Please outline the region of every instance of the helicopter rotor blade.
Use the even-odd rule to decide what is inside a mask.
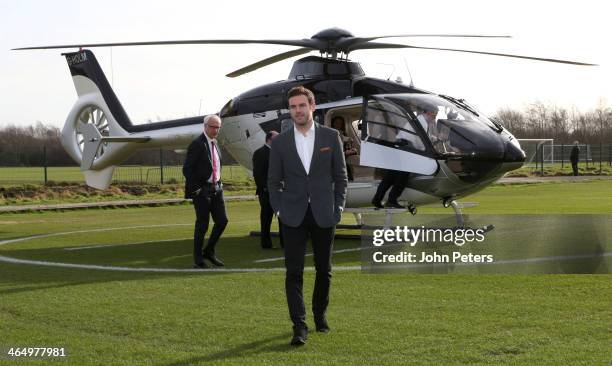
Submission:
[[[368,43],[352,48],[351,51],[365,49],[374,49],[397,48],[404,48],[419,49],[432,50],[456,52],[478,54],[506,57],[548,62],[567,64],[582,66],[599,66],[596,64],[565,60],[555,59],[509,54],[489,52],[457,49],[446,48],[428,47],[405,45],[389,43],[384,43],[368,42]]]
[[[463,34],[405,34],[401,35],[390,35],[370,37],[365,37],[372,40],[376,39],[387,38],[412,37],[444,37],[449,38],[447,37],[456,38],[512,38],[512,36],[506,35],[485,35]]]
[[[316,49],[310,48],[300,48],[272,56],[249,65],[242,68],[234,71],[226,75],[228,77],[234,78],[274,63],[293,57],[308,53]]]
[[[17,48],[11,50],[31,50],[48,49],[71,48],[82,48],[105,47],[132,46],[170,45],[183,45],[206,44],[265,44],[284,45],[300,47],[320,48],[322,46],[320,41],[312,39],[292,40],[251,40],[247,39],[241,40],[234,40],[229,39],[225,40],[181,40],[159,41],[131,42],[105,43],[94,43],[82,44],[64,45],[40,46]]]
[[[406,34],[402,35],[387,35],[383,36],[363,37],[353,37],[346,39],[339,40],[337,44],[339,48],[349,49],[350,50],[377,39],[388,38],[428,37],[447,38],[512,38],[512,36],[504,35],[481,35],[459,34]]]

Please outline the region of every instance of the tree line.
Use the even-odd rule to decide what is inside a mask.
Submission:
[[[499,122],[518,138],[552,138],[556,144],[570,144],[574,141],[578,141],[582,144],[612,143],[612,107],[601,105],[594,109],[586,111],[579,111],[574,108],[565,108],[539,102],[530,104],[521,110],[506,108],[499,109],[492,118]],[[61,129],[38,122],[34,125],[25,127],[10,125],[0,128],[0,166],[43,166],[45,162],[49,166],[69,166],[77,164],[68,156],[61,145],[60,140]],[[124,162],[125,165],[160,165],[160,150],[145,150],[137,153]],[[163,155],[164,165],[181,165],[184,159],[184,153],[164,149]],[[223,153],[223,164],[236,164],[228,153]]]
[[[570,144],[576,141],[586,144],[612,143],[612,108],[602,104],[597,108],[584,112],[579,111],[574,108],[569,109],[539,102],[526,106],[522,111],[509,108],[499,109],[493,118],[514,134],[518,138],[553,138],[555,144]]]
[[[23,167],[56,166],[77,166],[74,161],[64,150],[60,141],[61,130],[56,127],[38,122],[33,126],[20,126],[10,125],[0,128],[0,166],[9,167]],[[149,149],[137,152],[125,161],[122,165],[140,165],[155,166],[160,165],[160,149]],[[182,165],[186,154],[181,151],[163,150],[163,165]],[[223,164],[236,164],[234,159],[222,149]]]

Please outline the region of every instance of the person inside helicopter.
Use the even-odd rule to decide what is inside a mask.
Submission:
[[[413,110],[417,116],[417,119],[425,131],[433,145],[435,150],[443,154],[455,152],[459,152],[459,150],[450,144],[450,138],[451,128],[439,120],[444,119],[444,115],[446,114],[446,119],[451,120],[457,120],[459,117],[458,111],[450,110],[440,112],[437,106],[424,105],[422,106],[413,107]]]
[[[424,107],[417,116],[417,120],[418,120],[430,139],[435,144],[438,138],[438,129],[437,122],[436,118],[439,110],[435,107]]]
[[[371,202],[375,208],[398,208],[402,209],[406,208],[398,202],[398,200],[408,183],[411,173],[397,170],[385,169],[383,177]],[[394,144],[398,146],[405,146],[419,150],[423,149],[424,145],[417,135],[408,132],[414,130],[407,119],[403,126],[394,128],[396,132]],[[390,189],[387,201],[383,207],[382,201],[386,193]]]
[[[339,131],[341,139],[342,140],[345,159],[349,157],[357,154],[357,150],[353,147],[351,139],[347,134],[345,128],[345,119],[341,116],[335,116],[332,120],[332,127],[338,131]],[[352,165],[347,164],[347,169],[348,181],[354,181]]]

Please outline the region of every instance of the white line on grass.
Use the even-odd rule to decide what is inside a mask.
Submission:
[[[30,240],[33,239],[50,237],[66,235],[83,233],[100,232],[109,231],[130,229],[149,228],[159,227],[178,226],[191,226],[194,224],[160,224],[158,225],[153,225],[137,226],[125,227],[105,228],[64,232],[46,234],[42,234],[19,238],[0,241],[0,246],[12,243]]]
[[[366,249],[371,249],[374,247],[363,247],[359,246],[361,247],[342,249],[332,251],[333,254],[360,251]],[[284,260],[284,256],[282,257],[267,258],[265,259],[255,260],[254,263],[262,263],[278,261]],[[403,246],[406,244],[402,243],[399,243],[395,244],[386,244],[385,247],[386,248],[397,246]],[[312,256],[315,254],[311,253],[306,253],[305,256]]]
[[[166,273],[189,272],[212,272],[219,273],[224,272],[228,273],[237,272],[280,272],[285,271],[285,267],[265,268],[224,268],[202,269],[161,268],[139,267],[127,267],[96,265],[78,264],[20,259],[4,256],[0,256],[0,262],[16,264],[24,264],[55,267],[82,269],[114,271],[131,272],[149,272]],[[557,256],[502,260],[489,263],[456,263],[456,265],[464,266],[477,265],[521,264],[554,261],[562,261],[580,259],[586,259],[612,256],[612,252],[606,252],[604,253],[588,254],[568,256]],[[33,239],[81,233],[98,232],[129,229],[175,226],[186,226],[192,224],[164,224],[160,225],[154,225],[108,228],[85,230],[37,235],[0,241],[0,246],[12,243],[25,241]],[[362,266],[333,266],[334,269],[340,271],[361,270]],[[396,267],[405,268],[416,268],[430,265],[428,264],[413,264],[411,265],[401,265]],[[363,250],[363,247],[338,250],[333,253]],[[314,267],[305,267],[305,271],[314,271]],[[274,261],[285,258],[269,258],[267,261]],[[311,252],[306,255],[312,255]]]
[[[139,267],[130,267],[95,265],[55,262],[21,259],[4,256],[0,256],[0,262],[16,264],[36,265],[41,266],[82,269],[130,272],[176,273],[189,272],[193,273],[204,272],[212,272],[217,273],[224,272],[228,273],[243,272],[285,272],[285,267],[267,268],[225,268],[201,269],[163,268]],[[36,235],[25,237],[0,241],[0,246],[12,243],[21,242],[34,239],[74,234],[120,230],[158,227],[179,226],[190,226],[193,224],[161,224],[159,225],[133,226],[127,227],[103,228],[97,229],[83,230]],[[348,270],[360,270],[362,266],[335,266],[334,269],[339,271]],[[314,267],[306,267],[305,271],[314,271]],[[181,240],[179,239],[170,239],[173,240]]]
[[[285,272],[285,267],[265,268],[225,268],[203,269],[190,269],[168,268],[131,267],[76,264],[68,263],[42,261],[18,259],[4,256],[0,256],[0,262],[16,264],[24,264],[44,266],[81,269],[132,272],[145,272],[166,273],[189,272],[195,273],[200,272],[226,273],[245,272]],[[341,271],[352,270],[361,270],[361,266],[334,266],[332,269]],[[305,271],[314,271],[314,267],[305,267]]]
[[[264,263],[278,261],[284,260],[284,256],[282,257],[267,258],[265,259],[255,260],[254,263]],[[337,250],[335,250],[331,253],[335,254],[339,253],[350,252],[359,251],[363,249],[364,248],[358,247],[356,248],[352,248]],[[313,256],[313,253],[306,253],[305,256]]]

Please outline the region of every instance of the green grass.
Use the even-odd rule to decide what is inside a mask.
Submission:
[[[182,184],[149,185],[141,184],[114,184],[105,190],[99,190],[88,187],[82,183],[65,184],[59,185],[41,185],[25,184],[0,187],[0,205],[34,205],[80,203],[103,202],[133,200],[176,199],[184,197],[184,189]],[[227,196],[246,195],[254,195],[255,188],[247,186],[238,186],[225,184],[224,191]]]
[[[161,179],[159,166],[120,166],[114,170],[113,180],[123,182],[142,182],[152,184],[159,184]],[[19,184],[24,183],[39,184],[44,183],[44,169],[41,167],[0,167],[0,184]],[[47,172],[47,180],[57,182],[84,182],[84,177],[79,167],[76,166],[72,167],[48,167]],[[244,167],[237,165],[225,165],[222,170],[222,176],[224,181],[237,183],[249,181],[251,178],[250,173]],[[164,166],[164,181],[168,182],[172,180],[179,182],[183,181],[181,166]]]
[[[569,214],[580,214],[584,213],[599,214],[612,213],[612,180],[602,179],[598,180],[567,182],[558,182],[513,184],[494,184],[484,190],[459,201],[472,202],[477,202],[478,206],[464,210],[467,212],[478,214],[544,214],[548,213]],[[440,213],[449,211],[438,205],[431,205],[418,210],[422,213]]]
[[[183,198],[184,183],[180,166],[169,166],[164,168],[164,182],[168,183],[160,186],[160,167],[121,166],[116,169],[114,175],[114,183],[106,190],[98,190],[89,188],[84,185],[82,172],[76,167],[49,168],[49,182],[46,186],[42,184],[42,168],[0,168],[0,205],[54,204],[122,200],[137,200]],[[223,167],[222,176],[225,190],[228,195],[252,195],[255,191],[255,183],[248,170],[239,165],[231,166]]]
[[[519,169],[511,172],[507,174],[507,177],[554,176],[569,176],[573,175],[572,167],[570,162],[564,162],[563,167],[561,163],[548,164],[548,163],[544,164],[543,175],[541,166],[535,166],[535,164],[526,165]],[[612,166],[607,161],[603,161],[601,165],[601,174],[600,171],[600,166],[598,162],[586,164],[585,162],[580,162],[578,166],[580,175],[612,175]]]
[[[202,365],[207,364],[252,365],[474,364],[607,364],[612,357],[611,275],[523,275],[519,274],[473,275],[466,274],[424,275],[405,273],[377,274],[335,270],[328,318],[333,331],[328,335],[312,334],[306,346],[295,350],[289,346],[290,328],[284,297],[284,272],[222,273],[142,273],[36,266],[0,262],[0,349],[16,346],[47,346],[66,347],[69,354],[66,364],[90,365],[109,364]],[[113,228],[117,230],[50,236],[0,246],[0,255],[16,258],[131,267],[188,268],[191,263],[192,206],[184,205],[149,208],[111,209],[0,215],[0,241],[40,234]],[[467,211],[490,216],[510,211],[517,218],[536,212],[547,216],[572,213],[612,213],[612,184],[604,181],[494,186],[468,199],[481,204]],[[257,240],[246,236],[249,231],[258,229],[257,202],[227,203],[230,223],[219,245],[218,254],[230,268],[257,267],[282,267],[282,261],[260,264],[252,261],[281,255],[280,251],[260,251]],[[334,266],[359,265],[358,252],[334,254]],[[305,272],[305,297],[308,309],[314,274]],[[358,242],[337,240],[334,249],[358,247]],[[92,245],[112,246],[69,251],[64,249]],[[420,213],[441,213],[439,208],[421,208]],[[0,364],[28,364],[25,360],[13,362],[0,358]],[[345,223],[353,222],[346,214]],[[126,228],[143,225],[149,228]]]
[[[40,167],[0,167],[0,180],[3,184],[18,183],[44,183],[44,168]],[[47,172],[48,176],[48,180],[56,181],[77,182],[84,182],[84,177],[79,167],[48,167]]]

